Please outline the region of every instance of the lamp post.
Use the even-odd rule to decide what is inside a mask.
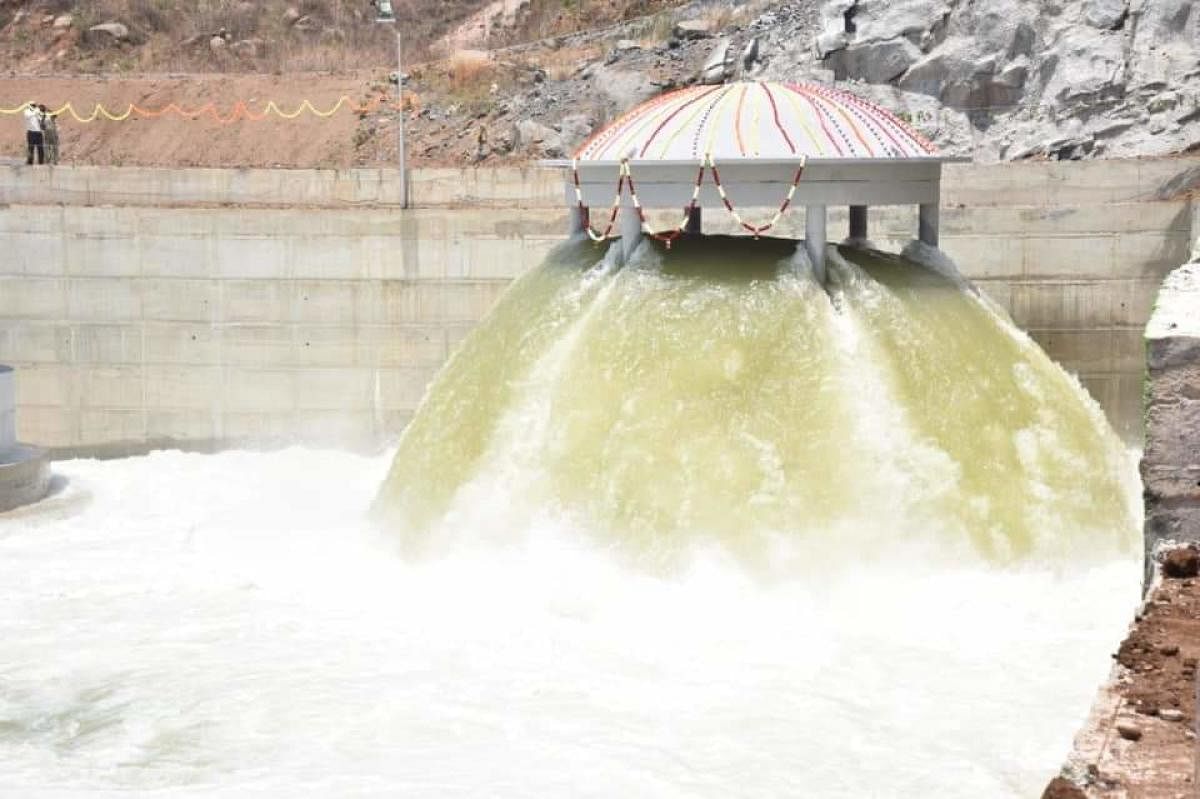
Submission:
[[[394,12],[392,0],[372,0],[377,12],[376,23],[390,23],[394,25],[396,41],[397,67],[396,75],[397,89],[397,136],[401,207],[406,210],[409,205],[409,198],[406,162],[405,129],[403,102],[403,56],[401,28]]]

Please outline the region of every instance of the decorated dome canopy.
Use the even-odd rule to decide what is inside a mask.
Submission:
[[[716,86],[696,86],[670,92],[639,105],[597,133],[581,147],[576,156],[581,163],[623,160],[697,161],[710,156],[718,162],[734,159],[780,160],[807,159],[920,159],[939,158],[935,146],[887,110],[852,94],[817,84],[766,82],[741,82]]]

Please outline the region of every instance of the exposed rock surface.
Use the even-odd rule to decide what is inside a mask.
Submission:
[[[909,120],[947,154],[971,156],[982,161],[1036,157],[1064,159],[1167,154],[1200,147],[1200,5],[1188,0],[894,0],[792,0],[773,2],[695,1],[677,9],[665,48],[642,38],[638,48],[608,46],[606,59],[582,66],[577,75],[585,84],[548,80],[532,103],[519,105],[537,114],[543,98],[557,100],[563,114],[577,96],[601,98],[608,118],[661,90],[691,83],[714,84],[741,78],[804,80],[836,84],[877,101]],[[554,123],[553,105],[538,122]]]
[[[819,9],[822,29],[813,42],[813,60],[833,70],[836,80],[867,83],[857,88],[907,115],[947,152],[997,158],[1167,154],[1200,146],[1200,6],[1191,0],[1061,0],[1052,4],[1035,0],[826,0]],[[771,76],[786,77],[814,64],[800,55],[774,60]]]

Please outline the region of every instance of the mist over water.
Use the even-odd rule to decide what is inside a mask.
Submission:
[[[118,461],[57,463],[68,490],[45,504],[0,519],[0,796],[623,796],[1034,797],[1058,767],[1105,671],[1139,591],[1135,471],[1094,402],[985,300],[935,272],[894,257],[843,249],[827,296],[793,260],[791,242],[706,240],[699,247],[641,251],[636,263],[617,270],[590,244],[567,245],[519,281],[441,373],[395,452],[373,457],[307,450],[209,455],[161,453]]]

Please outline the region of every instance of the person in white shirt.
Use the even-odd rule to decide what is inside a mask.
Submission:
[[[30,103],[25,108],[24,115],[26,127],[27,149],[27,165],[33,165],[36,150],[37,162],[41,166],[45,161],[44,136],[42,128],[42,118],[40,110],[36,104]]]

